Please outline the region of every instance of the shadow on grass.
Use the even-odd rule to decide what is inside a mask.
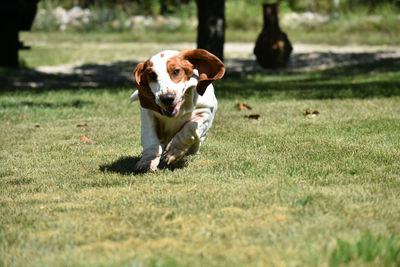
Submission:
[[[36,69],[23,68],[19,69],[13,68],[0,68],[0,91],[13,91],[20,90],[34,92],[39,92],[50,90],[57,90],[62,89],[70,90],[86,88],[91,89],[96,89],[133,88],[136,86],[133,76],[133,68],[139,63],[131,61],[123,61],[107,64],[88,64],[80,66],[70,67],[65,67],[55,66],[53,70],[51,66],[44,69]]]
[[[273,71],[263,70],[250,59],[230,59],[226,61],[227,73],[224,79],[216,82],[216,91],[217,97],[227,99],[257,97],[280,99],[322,99],[345,98],[366,98],[400,96],[400,83],[399,79],[400,57],[392,51],[368,53],[332,53],[294,54],[287,69]],[[62,89],[70,90],[86,88],[105,90],[118,90],[129,88],[133,91],[136,87],[132,71],[138,62],[130,61],[124,61],[107,64],[91,64],[73,67],[61,73],[56,73],[57,67],[51,71],[41,71],[29,69],[16,70],[8,69],[0,69],[0,91],[21,91],[38,92]],[[323,67],[328,69],[322,70],[304,71],[308,68],[313,68]],[[354,65],[337,67],[337,65],[349,63]]]
[[[23,107],[32,107],[47,108],[51,109],[62,108],[82,108],[84,107],[93,105],[94,103],[93,101],[89,101],[79,100],[80,99],[68,102],[58,102],[56,103],[44,101],[24,101],[8,103],[4,103],[0,102],[0,107],[10,108]]]
[[[123,175],[140,174],[140,172],[136,171],[135,168],[136,163],[140,160],[140,156],[136,156],[138,157],[122,157],[115,161],[111,163],[102,165],[98,169],[102,172],[109,172],[118,173]]]
[[[137,171],[135,168],[136,163],[140,160],[141,156],[132,157],[128,156],[124,156],[111,163],[105,164],[100,166],[99,169],[100,171],[105,173],[107,172],[118,173],[124,175],[137,175],[144,174],[144,171]],[[184,169],[187,165],[187,161],[185,157],[183,159],[172,165],[166,165],[164,161],[162,160],[159,165],[158,169],[163,170],[168,170],[173,171],[177,169]]]
[[[389,58],[370,63],[353,66],[346,66],[323,70],[304,72],[271,72],[265,75],[257,74],[251,74],[238,78],[227,77],[225,80],[218,83],[216,91],[217,97],[229,99],[255,97],[279,99],[321,99],[368,98],[400,96],[400,58]]]

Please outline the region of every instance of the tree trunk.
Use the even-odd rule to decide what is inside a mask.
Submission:
[[[286,66],[290,55],[293,49],[291,44],[286,34],[282,32],[279,26],[278,15],[278,4],[264,4],[263,7],[264,21],[264,25],[262,31],[258,37],[254,50],[254,54],[256,55],[257,62],[264,68],[278,68]]]
[[[40,0],[2,0],[0,3],[0,34],[2,37],[0,44],[0,66],[12,67],[16,67],[19,65],[18,56],[18,49],[26,48],[19,40],[19,31],[30,30],[37,10],[37,2]]]
[[[225,37],[225,0],[196,0],[198,11],[198,24],[197,43],[197,47],[204,49],[210,52],[216,56],[223,61],[223,52]]]

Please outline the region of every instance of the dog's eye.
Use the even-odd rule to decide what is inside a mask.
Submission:
[[[157,79],[157,74],[153,72],[150,72],[148,75],[149,79],[152,81],[156,81]]]
[[[180,69],[177,69],[173,71],[173,75],[176,76],[178,76],[180,73]]]

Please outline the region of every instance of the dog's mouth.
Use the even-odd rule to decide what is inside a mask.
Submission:
[[[176,105],[172,105],[167,107],[161,107],[162,116],[163,115],[164,115],[168,117],[175,117],[178,113],[181,107],[182,103],[182,99],[180,99],[177,103]]]

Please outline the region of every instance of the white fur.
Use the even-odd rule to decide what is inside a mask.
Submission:
[[[159,113],[152,110],[140,107],[141,113],[141,138],[143,149],[141,160],[137,163],[136,168],[140,170],[156,170],[163,152],[164,151],[165,160],[167,164],[173,163],[180,159],[186,152],[191,153],[197,153],[208,132],[212,125],[218,106],[217,100],[214,93],[214,89],[212,83],[208,86],[205,92],[202,96],[197,93],[196,86],[198,82],[198,71],[195,69],[192,77],[188,81],[176,84],[171,79],[167,71],[166,63],[169,58],[180,53],[177,51],[166,50],[155,55],[150,59],[153,64],[153,70],[157,75],[157,82],[150,83],[150,87],[156,99],[156,103],[162,107],[162,103],[159,103],[158,96],[168,91],[173,91],[176,95],[175,103],[183,98],[182,106],[176,116],[172,117],[163,116]],[[130,98],[133,101],[138,99],[138,91],[135,91]],[[156,127],[161,130],[162,136],[158,137]]]
[[[131,103],[136,100],[138,100],[138,90],[134,91],[130,97],[130,103]]]
[[[167,63],[168,59],[174,56],[179,54],[179,51],[169,50],[164,50],[151,57],[150,61],[154,62],[153,63],[153,70],[157,75],[157,82],[153,82],[149,83],[151,90],[155,96],[156,104],[162,107],[164,105],[159,101],[159,96],[166,93],[168,91],[174,91],[176,95],[175,99],[174,104],[176,104],[182,96],[187,88],[189,84],[185,83],[179,83],[177,84],[172,81],[167,70]]]

